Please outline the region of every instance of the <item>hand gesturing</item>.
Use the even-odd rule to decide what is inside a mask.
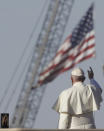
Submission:
[[[92,68],[90,66],[90,70],[88,70],[88,75],[89,79],[91,79],[95,76],[94,75]]]

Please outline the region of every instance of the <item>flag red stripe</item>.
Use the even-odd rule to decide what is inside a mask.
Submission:
[[[60,63],[56,64],[55,66],[55,64],[51,66],[41,73],[40,75],[42,75],[52,69],[56,66],[60,64]],[[78,49],[80,48],[87,42],[94,38],[94,34],[93,36],[91,36],[87,39],[83,41],[81,45],[80,45]],[[70,48],[68,49],[61,54],[64,54],[62,55],[67,54],[67,52],[68,52],[72,49]],[[58,54],[54,57],[55,58]],[[61,53],[61,52],[60,51],[60,53]],[[54,59],[53,58],[53,60],[54,60]]]
[[[70,51],[72,48],[68,48],[68,49],[64,51],[63,49],[58,52],[57,52],[55,57],[56,57],[60,54],[64,54]],[[93,34],[92,36],[91,36],[83,41],[81,45],[80,45],[78,49],[80,48],[87,42],[95,37]],[[69,44],[70,44],[70,43],[69,42]]]
[[[79,62],[74,63],[74,65],[77,64],[82,61],[87,59],[91,57],[93,57],[93,56],[95,53],[95,51],[89,55],[85,56],[78,61]],[[61,73],[66,71],[70,69],[72,66],[68,67],[64,69],[63,69]]]
[[[57,70],[61,70],[62,69],[64,65],[63,65],[58,68],[54,69],[54,72],[57,72]],[[75,56],[73,60],[74,60],[84,52],[80,52],[79,55]],[[93,48],[93,46],[89,48],[89,49]],[[87,48],[86,52],[88,50]],[[86,57],[86,56],[85,55],[85,57]],[[79,62],[79,61],[78,60],[78,62]]]
[[[40,74],[40,76],[45,74],[46,73],[50,70],[58,66],[68,59],[75,59],[75,58],[88,49],[89,49],[95,46],[95,44],[93,44],[87,47],[83,50],[77,54],[77,56],[72,56],[74,55],[67,56],[57,64],[53,65],[46,70]],[[83,44],[84,44],[84,43],[83,42]]]
[[[51,74],[51,77],[46,77],[44,80],[40,80],[38,81],[39,84],[42,84],[45,80],[46,82],[49,81],[48,79],[50,79],[51,78],[52,79],[52,78],[55,78],[56,76],[70,69],[80,62],[84,60],[89,59],[90,57],[93,57],[93,55],[95,54],[95,52],[92,53],[80,59],[79,61],[76,62],[76,63],[74,63],[71,66],[68,67],[63,69],[63,67],[61,67],[61,68],[55,71]],[[63,70],[62,69],[63,69]]]
[[[74,58],[74,59],[79,56],[79,55],[83,53],[89,49],[93,48],[95,45],[96,44],[93,44],[89,46],[84,49],[77,54]]]
[[[73,62],[75,59],[76,61],[76,58],[88,50],[94,47],[96,45],[94,44],[91,45],[87,47],[81,51],[75,56],[71,58]],[[70,55],[69,57],[64,61],[69,61],[70,59]],[[60,64],[63,65],[61,66],[59,68],[62,67],[64,64]],[[55,67],[56,68],[57,68],[59,67]],[[63,63],[63,62],[62,61],[62,63]],[[57,70],[58,69],[56,69],[56,70]],[[55,70],[54,69],[54,71],[55,71]]]
[[[43,81],[47,81],[48,78],[48,80],[53,77],[54,78],[56,76],[60,73],[65,71],[66,70],[67,70],[73,67],[73,64],[76,64],[80,62],[85,59],[90,58],[87,56],[91,56],[92,57],[94,53],[95,52],[91,53],[90,55],[85,56],[76,62],[74,63],[70,66],[66,68],[65,68],[62,66],[58,68],[57,68],[52,72],[51,73],[49,77],[48,75],[45,79],[44,77],[44,80],[39,80],[39,84],[40,83]],[[50,77],[51,75],[52,77]],[[62,71],[62,69],[63,69],[63,70]],[[60,72],[60,71],[61,71],[62,72]],[[58,71],[58,74],[57,73]],[[56,75],[55,76],[55,74],[56,74]]]
[[[55,56],[52,60],[53,62],[54,60],[58,55],[62,54],[63,57],[64,54],[69,55],[67,54],[72,48],[71,47],[66,50],[65,51],[61,49],[59,52],[57,52]],[[78,49],[82,47],[85,43],[89,41],[95,37],[93,34],[92,36],[91,36],[83,41],[81,45],[78,47]],[[53,68],[53,66],[56,66],[54,65],[56,64],[49,66],[51,67],[46,67],[48,68],[41,73],[39,74],[41,75],[46,72],[47,72]],[[70,38],[70,37],[69,36],[69,38]],[[68,38],[67,37],[67,39],[68,39]],[[69,44],[70,44],[70,43],[69,42]],[[57,67],[57,64],[56,65]]]

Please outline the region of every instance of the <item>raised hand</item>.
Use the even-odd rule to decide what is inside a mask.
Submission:
[[[89,79],[92,79],[94,77],[94,73],[91,67],[90,68],[88,71],[88,75]]]

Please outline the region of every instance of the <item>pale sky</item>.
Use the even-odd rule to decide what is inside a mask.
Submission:
[[[0,0],[0,90],[1,88],[0,95],[0,99],[2,99],[4,92],[8,87],[8,83],[10,80],[16,66],[19,60],[26,45],[30,35],[33,29],[40,14],[42,8],[44,4],[45,0]],[[102,70],[102,66],[104,63],[104,49],[103,40],[104,28],[103,30],[104,17],[103,13],[104,9],[104,0],[85,0],[87,1],[81,0],[75,0],[75,1],[71,14],[63,39],[64,40],[68,36],[84,14],[92,2],[95,2],[95,11],[94,18],[96,37],[96,58],[92,58],[88,60],[84,61],[77,65],[83,68],[87,77],[87,70],[90,65],[93,69],[95,74],[95,78],[99,83],[103,90],[104,82],[104,76]],[[34,128],[57,128],[58,121],[59,115],[54,111],[53,111],[51,107],[52,107],[58,96],[64,89],[71,87],[70,72],[70,71],[67,72],[61,75],[52,82],[48,84],[38,113],[36,121],[34,124]],[[20,82],[19,80],[18,88],[17,90],[16,83],[25,65],[25,63],[31,51],[31,50],[34,46],[39,33],[41,29],[42,23],[44,20],[45,15],[50,0],[47,0],[46,8],[45,9],[42,15],[41,20],[38,24],[37,29],[34,35],[23,60],[10,88],[5,95],[4,99],[2,104],[0,104],[0,113],[5,112],[9,112],[11,117],[13,113],[22,85],[23,80],[22,78]],[[95,119],[97,128],[104,128],[104,116],[104,104],[103,102],[100,111],[95,112]],[[9,106],[7,109],[6,106],[10,97],[14,90],[16,90],[15,95],[14,93],[13,98],[9,102]],[[88,78],[85,83],[89,83]],[[23,77],[24,78],[25,77],[25,73]],[[104,95],[104,91],[102,95],[103,96]]]

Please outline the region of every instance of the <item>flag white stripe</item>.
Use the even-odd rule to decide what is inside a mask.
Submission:
[[[73,63],[77,63],[79,60],[88,55],[94,52],[95,50],[94,46],[93,48],[90,49],[80,54],[75,60],[74,62],[74,60],[72,61],[67,60],[67,62],[65,62],[65,66],[63,67],[67,68],[70,67]]]
[[[43,78],[42,79],[50,74],[48,73],[50,72],[54,69],[51,69],[43,75],[43,77],[41,76],[39,76]],[[95,40],[93,39],[88,42],[90,46],[91,45],[94,44]],[[87,46],[88,47],[88,45],[86,46],[83,46],[80,51],[84,50]],[[75,53],[74,51],[74,55],[78,53],[78,51]],[[68,55],[69,57],[70,55],[70,51]],[[64,65],[66,65],[65,62]],[[60,66],[62,66],[61,64]],[[87,44],[87,43],[86,42],[86,44]],[[92,48],[91,47],[91,49],[92,49]],[[76,49],[75,50],[76,52]],[[88,51],[88,50],[87,49],[87,51]],[[85,53],[85,52],[84,51],[84,53]],[[82,52],[82,54],[83,54],[83,53]],[[66,55],[65,54],[65,56],[66,56]],[[79,58],[79,57],[78,56],[78,58]],[[59,60],[60,62],[60,59]],[[55,63],[55,62],[54,61],[54,63]]]
[[[88,46],[94,43],[95,41],[94,37],[93,39],[92,39],[87,42],[85,42],[83,46],[78,50],[78,49],[80,45],[73,49],[72,49],[67,53],[63,54],[59,54],[53,61],[48,68],[52,66],[52,65],[56,65],[57,64],[66,57],[72,55],[73,55],[73,51],[75,56],[79,51],[80,51],[84,49]],[[88,39],[88,38],[87,37],[87,39]]]
[[[95,48],[94,47],[93,48],[91,48],[83,52],[83,53],[82,53],[75,59],[75,61],[73,60],[73,61],[71,61],[68,59],[66,62],[64,62],[64,64],[61,64],[60,66],[58,66],[58,68],[60,68],[60,66],[66,65],[64,67],[67,68],[71,66],[71,64],[73,64],[75,62],[75,63],[77,62],[84,57],[90,54],[95,51]],[[44,80],[44,78],[46,78],[50,73],[53,69],[48,71],[48,72],[45,73],[44,75],[40,76],[39,80]],[[93,42],[92,44],[94,44]],[[81,51],[83,51],[81,50]],[[94,41],[93,41],[94,42]],[[57,68],[57,67],[56,67]]]
[[[69,41],[70,41],[70,37],[69,40],[68,40],[60,47],[58,52],[57,53],[59,53],[50,63],[49,65],[45,67],[43,71],[44,71],[48,68],[49,68],[53,65],[55,65],[59,63],[61,59],[63,59],[67,56],[72,54],[73,53],[73,49],[70,50],[69,53],[64,53],[66,54],[60,53],[59,52],[61,51],[65,51],[69,48],[70,48],[71,45]],[[94,30],[92,31],[91,31],[85,36],[85,40],[87,40],[87,39],[95,34]],[[92,42],[93,40],[93,42],[96,40],[93,39],[91,40],[90,41],[85,43],[84,46],[82,46],[83,49],[85,45],[86,47],[88,43],[89,46]],[[75,47],[76,48],[76,52],[75,55],[77,52],[77,50],[79,46]],[[86,45],[86,43],[87,43],[87,44]],[[74,48],[74,50],[75,50],[75,49]]]

